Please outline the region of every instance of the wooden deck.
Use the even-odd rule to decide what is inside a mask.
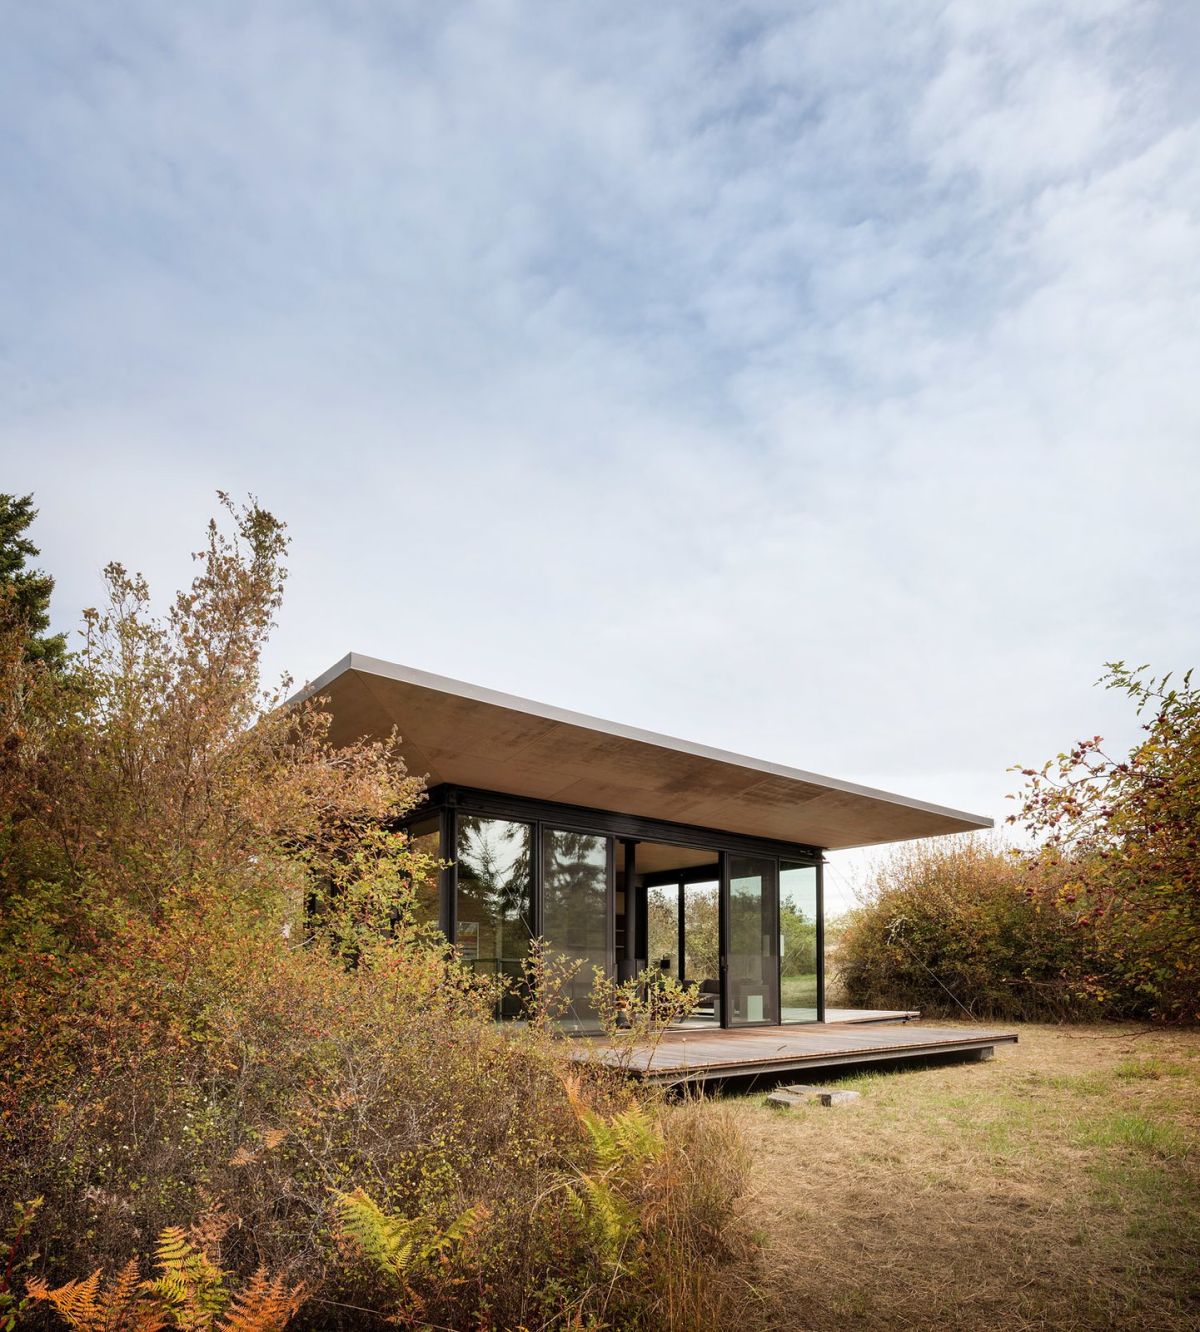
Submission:
[[[958,1055],[965,1059],[990,1059],[996,1045],[1017,1042],[1016,1034],[968,1027],[946,1028],[883,1024],[859,1021],[742,1029],[666,1032],[656,1049],[635,1048],[628,1060],[628,1070],[633,1076],[669,1084],[697,1083],[715,1079],[830,1069],[846,1070],[871,1063],[919,1060],[933,1056]],[[576,1047],[574,1059],[598,1058],[613,1064],[623,1063],[628,1052],[601,1037]]]

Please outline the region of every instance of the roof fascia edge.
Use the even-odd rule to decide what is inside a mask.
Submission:
[[[284,706],[294,706],[310,699],[319,693],[326,686],[345,673],[356,668],[353,664],[356,654],[348,653],[313,680],[304,685],[285,701]]]
[[[565,724],[741,768],[888,803],[899,807],[958,820],[982,831],[996,826],[991,818],[816,773],[810,772],[584,714],[351,651],[288,701],[295,704],[313,696],[345,672],[358,671]]]

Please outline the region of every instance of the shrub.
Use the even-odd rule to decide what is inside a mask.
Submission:
[[[744,1188],[748,1159],[729,1117],[699,1102],[671,1111],[634,1103],[607,1114],[596,1109],[579,1079],[565,1079],[567,1095],[584,1134],[570,1169],[562,1172],[535,1202],[534,1226],[541,1238],[533,1271],[539,1275],[503,1319],[492,1295],[482,1325],[478,1308],[471,1308],[470,1326],[553,1326],[693,1328],[740,1311],[747,1304],[744,1289],[729,1277],[736,1263],[746,1267],[754,1256],[743,1235],[728,1224]],[[444,1225],[385,1211],[362,1189],[338,1199],[343,1237],[392,1294],[387,1316],[401,1325],[425,1326],[427,1319],[450,1320],[463,1317],[462,1301],[446,1297],[458,1284],[469,1283],[499,1252],[488,1208],[478,1203]]]
[[[680,1311],[719,1307],[732,1299],[732,1271],[747,1253],[736,1219],[745,1165],[732,1130],[714,1110],[661,1105],[596,1067],[565,1088],[561,1045],[541,1032],[504,1029],[491,1022],[492,997],[446,954],[415,939],[378,945],[349,970],[326,951],[287,948],[276,932],[244,922],[189,919],[123,939],[103,964],[80,959],[61,979],[75,997],[77,1021],[62,1025],[63,994],[38,1005],[21,986],[22,1050],[7,1049],[2,1142],[4,1193],[36,1190],[46,1198],[31,1240],[47,1257],[42,1272],[57,1281],[96,1269],[118,1272],[131,1254],[144,1257],[154,1235],[187,1218],[222,1217],[229,1223],[216,1262],[245,1281],[260,1267],[313,1291],[297,1327],[358,1326],[356,1310],[373,1310],[411,1325],[474,1326],[690,1326]],[[347,1252],[346,1199],[370,1198],[393,1227],[392,1278]]]
[[[1099,735],[1080,741],[1040,769],[1021,769],[1027,780],[1020,810],[1010,821],[1023,823],[1042,843],[1030,866],[1068,881],[1066,896],[1082,930],[1094,937],[1107,1007],[1173,1021],[1200,1021],[1200,687],[1193,685],[1190,671],[1173,687],[1170,674],[1156,679],[1145,666],[1133,669],[1114,661],[1098,683],[1128,696],[1142,721],[1143,738],[1124,756],[1108,754]]]
[[[693,1328],[727,1315],[741,1297],[734,1266],[748,1257],[737,1214],[746,1165],[730,1124],[704,1107],[670,1108],[603,1067],[581,1067],[570,1084],[544,1015],[520,1030],[491,1022],[496,996],[413,911],[413,883],[431,868],[390,826],[422,797],[386,741],[333,750],[319,705],[288,709],[259,688],[258,662],[283,585],[281,525],[254,505],[236,512],[232,539],[211,526],[198,577],[162,621],[151,615],[144,582],[111,565],[109,607],[89,616],[85,651],[53,672],[27,657],[24,631],[0,632],[0,1190],[0,1206],[30,1199],[6,1243],[0,1314],[24,1319],[57,1310],[85,1325],[249,1326],[289,1314],[302,1288],[306,1299],[288,1327],[331,1329],[397,1323],[479,1328]],[[181,1269],[160,1270],[153,1289],[140,1282],[164,1234]]]
[[[1099,735],[1080,742],[1039,769],[1020,769],[1027,781],[1012,823],[1023,823],[1039,844],[1020,857],[976,837],[904,849],[882,868],[872,900],[847,920],[837,950],[847,1002],[877,1005],[916,1005],[933,1014],[1023,1018],[1104,1017],[1200,1021],[1200,691],[1186,674],[1177,686],[1117,663],[1111,663],[1100,683],[1129,695],[1143,721],[1144,737],[1125,758],[1108,754]]]
[[[1013,855],[989,840],[967,837],[900,848],[878,871],[873,899],[846,918],[836,951],[841,982],[848,1003],[869,1007],[917,1007],[927,1014],[1030,1020],[1094,1015],[1099,1012],[1089,943],[1062,908],[1052,881],[1033,882],[1026,868]]]

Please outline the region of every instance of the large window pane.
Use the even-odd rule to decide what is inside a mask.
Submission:
[[[774,920],[775,866],[773,860],[731,855],[729,864],[730,884],[729,913],[729,954],[728,985],[731,1008],[730,1024],[739,1025],[777,1021],[777,946]]]
[[[457,881],[456,920],[456,942],[463,956],[475,969],[507,977],[517,984],[523,978],[522,965],[527,956],[532,935],[532,891],[533,879],[531,826],[523,823],[459,815],[456,843]],[[521,1009],[519,986],[502,1003],[500,1016],[517,1016]]]
[[[817,914],[817,870],[815,866],[782,863],[780,867],[780,880],[781,1022],[818,1021]]]
[[[573,977],[565,982],[562,997],[568,1005],[563,1020],[578,1025],[595,1025],[596,1015],[590,996],[594,981],[594,968],[608,971],[608,837],[565,831],[544,827],[542,841],[543,885],[543,935],[548,952],[564,956],[578,966]]]
[[[439,872],[434,870],[426,874],[420,874],[414,877],[414,912],[417,922],[440,926],[440,905]],[[436,861],[441,857],[441,839],[440,818],[436,815],[413,822],[407,827],[410,849]]]

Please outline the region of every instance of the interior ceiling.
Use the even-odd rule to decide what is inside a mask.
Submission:
[[[424,775],[431,786],[445,783],[829,849],[876,844],[990,827],[992,820],[607,722],[352,653],[296,697],[322,696],[332,717],[331,738],[335,745],[399,732],[401,752],[411,774]]]
[[[667,870],[689,869],[697,866],[717,864],[717,854],[714,852],[663,843],[639,842],[635,854],[635,868],[637,873],[649,873]],[[615,866],[618,878],[624,869],[624,846],[617,838],[615,853]]]

